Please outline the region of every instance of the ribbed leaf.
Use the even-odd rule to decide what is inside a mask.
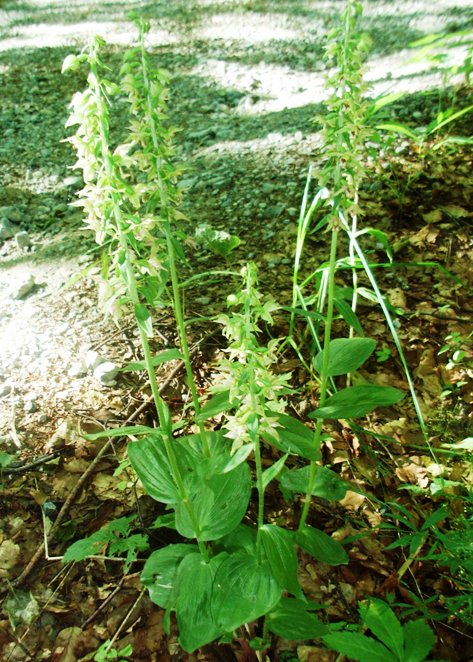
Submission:
[[[325,467],[316,467],[316,480],[311,494],[332,501],[337,501],[343,499],[347,490],[347,486],[344,482],[336,473]],[[300,469],[288,470],[281,474],[280,483],[282,489],[292,492],[306,494],[308,489],[310,467],[307,466]]]
[[[176,597],[174,591],[176,574],[180,564],[185,557],[190,554],[194,554],[198,552],[198,547],[194,545],[180,544],[175,544],[155,551],[150,555],[145,564],[141,576],[141,580],[144,586],[148,589],[150,598],[157,605],[165,609],[174,607]]]
[[[209,562],[204,561],[200,553],[187,555],[179,566],[176,579],[176,616],[180,634],[179,641],[182,647],[189,653],[214,640],[227,630],[217,627],[212,617],[212,594],[216,570],[228,555],[224,554],[211,558]]]
[[[368,384],[346,388],[336,393],[327,399],[324,406],[309,414],[309,418],[316,418],[333,419],[342,418],[346,419],[362,417],[369,413],[378,407],[393,405],[400,401],[405,396],[402,392],[395,388]]]
[[[172,469],[169,462],[162,437],[158,432],[136,442],[128,443],[128,455],[133,468],[142,482],[147,493],[156,500],[165,503],[178,503],[181,497],[172,476]],[[179,463],[185,476],[191,476],[192,462],[182,445],[178,454]]]
[[[348,660],[359,662],[399,662],[399,659],[394,656],[385,646],[373,639],[358,633],[341,632],[329,634],[322,638],[327,647],[340,653],[347,656]]]
[[[374,350],[376,346],[376,341],[370,338],[338,338],[331,341],[329,345],[328,372],[328,376],[337,376],[350,373],[358,369],[367,360]],[[315,369],[321,374],[324,357],[324,351],[320,351],[315,357],[313,363]]]
[[[268,563],[259,564],[255,557],[244,552],[237,552],[223,561],[216,572],[212,602],[213,616],[218,628],[224,631],[232,631],[242,625],[253,621],[270,611],[280,600],[282,590],[272,574],[271,569]]]
[[[321,455],[319,446],[314,447],[314,436],[313,431],[296,418],[286,415],[279,415],[278,418],[279,427],[277,429],[278,439],[271,437],[268,441],[274,446],[283,452],[297,455],[309,460],[318,460]]]
[[[249,468],[247,464],[241,464],[230,472],[211,476],[204,482],[198,484],[195,489],[190,495],[190,499],[199,530],[195,530],[194,524],[184,503],[176,505],[176,527],[179,533],[188,538],[194,538],[198,536],[200,540],[205,541],[216,540],[231,532],[242,520],[248,507],[251,489],[251,477]]]
[[[436,638],[432,631],[424,621],[419,620],[407,622],[403,627],[404,639],[405,642],[403,662],[422,662],[434,646]]]
[[[292,532],[271,524],[265,524],[259,530],[265,555],[270,566],[273,576],[277,580],[281,587],[287,590],[295,596],[302,598],[304,597],[298,580],[298,564]]]
[[[323,623],[314,615],[310,611],[310,604],[304,601],[290,598],[282,598],[279,604],[266,616],[265,623],[268,629],[275,634],[286,639],[295,641],[312,639],[320,637],[327,632],[327,626]]]
[[[368,602],[360,607],[360,614],[364,622],[375,636],[389,648],[394,654],[397,659],[403,660],[404,637],[402,627],[396,616],[388,604],[381,600],[376,599],[372,599]]]
[[[306,526],[301,530],[296,532],[296,541],[301,547],[315,558],[320,561],[334,566],[348,563],[349,559],[347,554],[342,544],[320,530]]]

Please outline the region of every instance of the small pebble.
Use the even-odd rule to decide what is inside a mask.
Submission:
[[[114,363],[110,361],[106,361],[101,363],[94,369],[93,374],[96,379],[102,384],[106,386],[111,386],[116,384],[115,378],[119,371],[119,367]]]

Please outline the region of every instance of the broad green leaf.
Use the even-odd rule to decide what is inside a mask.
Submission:
[[[229,400],[229,391],[224,391],[215,395],[206,402],[200,410],[197,420],[199,422],[203,422],[223,412],[227,411],[231,408],[231,404]]]
[[[264,491],[272,480],[277,477],[283,468],[286,461],[288,457],[288,454],[285,455],[263,472],[263,487]]]
[[[134,309],[136,319],[139,327],[146,335],[150,339],[153,335],[152,322],[152,318],[146,306],[142,304],[135,304]]]
[[[274,446],[280,450],[286,453],[298,455],[309,460],[317,460],[321,458],[320,447],[314,447],[314,433],[300,421],[288,415],[279,415],[277,418],[279,425],[277,429],[278,438],[271,437],[268,441]]]
[[[315,418],[334,419],[341,418],[346,419],[362,417],[369,413],[378,407],[385,406],[389,406],[397,403],[404,398],[404,394],[396,388],[365,384],[344,389],[336,393],[327,399],[324,406],[309,414],[309,418]]]
[[[376,341],[370,338],[339,338],[331,341],[329,345],[328,376],[337,376],[347,374],[356,370],[365,362],[375,349],[376,345]],[[315,357],[313,363],[315,369],[321,374],[322,368],[324,356],[324,351],[320,351]]]
[[[337,311],[349,326],[353,328],[360,336],[364,335],[363,329],[359,320],[356,314],[352,309],[350,305],[343,299],[334,298],[334,305]]]
[[[269,563],[259,563],[255,556],[242,552],[237,552],[224,560],[218,568],[215,576],[214,589],[211,604],[214,620],[221,631],[232,631],[244,624],[252,622],[268,612],[279,602],[282,590],[273,575]]]
[[[255,555],[256,551],[256,529],[252,528],[243,524],[239,524],[235,529],[215,543],[216,548],[225,550],[230,553],[237,551],[244,551],[251,555]]]
[[[306,526],[301,530],[296,532],[296,541],[301,547],[315,558],[320,561],[334,566],[348,563],[349,558],[342,544],[320,530]]]
[[[327,633],[327,626],[309,611],[310,607],[309,603],[301,600],[290,598],[282,598],[279,604],[266,616],[265,623],[268,629],[275,634],[286,639],[295,641],[312,639],[320,637]]]
[[[405,135],[415,141],[419,140],[418,139],[418,135],[412,130],[408,127],[402,124],[395,122],[391,122],[387,123],[383,123],[376,125],[376,129],[379,129],[400,134]]]
[[[158,432],[135,442],[128,443],[128,455],[133,468],[143,484],[145,491],[155,500],[165,503],[178,503],[182,497],[173,478],[173,471],[166,452],[163,438]],[[189,476],[192,469],[192,465],[185,453],[184,449],[181,445],[178,459],[182,467],[186,467],[185,476]]]
[[[188,555],[198,553],[198,547],[194,545],[184,544],[174,544],[155,551],[150,555],[145,564],[140,578],[144,586],[148,589],[150,598],[154,603],[163,608],[173,608],[175,605],[175,596],[174,591],[176,574],[179,566],[183,559]]]
[[[176,615],[180,635],[179,641],[183,649],[190,653],[210,642],[226,632],[225,628],[218,627],[212,617],[213,590],[216,572],[218,568],[227,557],[227,554],[221,554],[205,562],[200,553],[187,555],[179,565],[176,578]]]
[[[177,348],[173,348],[171,349],[165,350],[155,355],[152,359],[152,364],[155,368],[158,365],[174,360],[182,360],[183,358],[181,354]],[[121,370],[123,372],[139,371],[146,370],[147,366],[145,361],[140,361],[138,362],[132,362],[124,366]]]
[[[122,436],[137,435],[155,433],[157,429],[146,426],[139,425],[137,426],[127,426],[105,430],[95,433],[80,435],[84,438],[92,441],[103,438],[122,437]]]
[[[331,501],[338,501],[344,498],[348,488],[344,481],[334,472],[325,467],[316,467],[316,480],[311,494]],[[284,471],[281,475],[280,482],[282,489],[291,492],[306,494],[308,489],[310,467],[307,466],[299,469]]]
[[[407,622],[403,627],[404,639],[404,653],[402,658],[403,662],[423,662],[435,644],[436,639],[435,635],[425,622],[421,620]]]
[[[359,633],[341,632],[336,633],[332,633],[323,637],[323,641],[327,647],[340,653],[347,656],[348,660],[359,662],[399,662],[399,659],[392,654],[385,646],[373,639]]]
[[[242,520],[246,512],[250,498],[251,486],[251,479],[250,470],[247,464],[241,464],[229,473],[210,476],[207,480],[197,484],[195,489],[190,495],[190,500],[199,531],[195,530],[194,522],[191,518],[185,504],[180,502],[176,507],[176,528],[180,534],[188,538],[198,537],[202,541],[217,540],[232,531]]]
[[[74,561],[81,561],[86,559],[91,556],[99,554],[103,549],[107,542],[102,540],[93,539],[93,537],[90,537],[76,541],[68,547],[62,559],[63,563]]]
[[[225,430],[211,431],[207,430],[205,433],[208,446],[210,451],[209,456],[205,455],[200,434],[185,435],[174,440],[180,445],[178,446],[183,447],[193,462],[193,470],[203,481],[211,475],[223,472],[232,458],[231,453],[231,445],[228,440],[224,435]]]
[[[396,659],[403,660],[404,638],[402,627],[395,614],[386,602],[376,599],[372,599],[360,606],[360,614],[365,624],[378,639],[394,653]]]
[[[292,532],[271,524],[266,524],[260,528],[258,534],[261,538],[264,551],[267,560],[271,568],[272,574],[281,587],[287,590],[295,596],[300,598],[304,597],[297,577],[298,565],[297,557]]]

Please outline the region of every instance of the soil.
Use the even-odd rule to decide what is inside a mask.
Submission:
[[[310,164],[322,165],[319,113],[325,110],[323,39],[339,18],[342,2],[303,0],[175,0],[169,3],[89,0],[69,5],[59,0],[30,2],[0,1],[0,217],[13,235],[0,242],[0,466],[6,465],[1,482],[0,575],[11,588],[0,612],[0,649],[5,660],[91,660],[102,642],[115,636],[117,649],[132,643],[136,660],[253,660],[245,645],[213,646],[191,656],[180,651],[175,633],[164,635],[162,613],[141,590],[138,562],[126,573],[116,559],[63,565],[42,552],[45,506],[62,517],[48,555],[60,557],[71,542],[90,534],[111,519],[138,512],[141,523],[152,521],[155,506],[134,484],[131,476],[117,471],[126,455],[126,444],[84,440],[82,434],[132,422],[152,424],[154,417],[147,388],[136,373],[121,372],[110,385],[103,385],[86,364],[93,352],[121,367],[141,357],[136,331],[130,318],[116,325],[101,314],[90,273],[99,252],[72,202],[81,182],[70,146],[64,142],[69,100],[85,81],[59,73],[65,55],[78,52],[92,33],[102,35],[109,45],[105,58],[113,65],[136,36],[126,12],[142,7],[154,22],[148,45],[158,64],[171,72],[169,122],[176,127],[176,160],[183,165],[186,262],[183,277],[217,268],[235,273],[250,259],[258,263],[260,288],[284,306],[290,305],[293,250],[300,204]],[[394,251],[394,266],[379,270],[381,288],[390,302],[434,448],[473,436],[471,380],[473,373],[471,334],[473,315],[472,293],[473,149],[468,143],[435,150],[436,134],[420,148],[400,136],[367,160],[360,202],[363,224],[385,232]],[[402,91],[406,95],[388,107],[387,120],[425,127],[442,108],[472,105],[472,89],[451,69],[467,56],[464,44],[448,50],[446,61],[413,60],[409,43],[434,32],[472,29],[473,2],[462,0],[443,0],[436,3],[366,1],[362,25],[372,38],[366,78],[372,84],[370,95]],[[421,495],[413,508],[419,523],[436,504],[426,497],[438,474],[470,491],[473,468],[467,457],[457,456],[442,467],[431,459],[411,404],[369,421],[379,438],[365,437],[362,446],[343,425],[332,431],[333,445],[326,448],[326,461],[380,500],[407,503]],[[330,620],[356,621],[357,603],[367,596],[393,594],[410,606],[435,595],[448,595],[456,588],[447,576],[435,576],[429,563],[415,562],[403,584],[391,584],[404,559],[399,549],[387,552],[384,538],[373,534],[352,545],[349,566],[334,568],[302,557],[299,578],[312,599],[325,602]],[[214,281],[199,281],[186,292],[186,315],[197,320],[189,332],[202,393],[210,383],[212,364],[221,342],[202,319],[224,310],[226,295],[240,286],[237,275]],[[377,339],[380,355],[367,367],[371,382],[408,388],[382,313],[367,300],[359,308],[366,334]],[[379,524],[379,507],[352,494],[333,511],[323,503],[317,505],[318,525],[330,534],[351,535]],[[460,617],[437,618],[441,607],[436,603],[429,623],[439,637],[435,657],[456,661],[473,659],[473,632]],[[242,244],[225,259],[205,250],[193,239],[196,226],[203,223],[239,236]],[[335,660],[337,656],[312,641],[300,646],[275,639],[269,660]],[[188,396],[180,364],[175,362],[160,370],[167,402],[179,404]],[[281,369],[291,369],[306,401],[293,403],[301,417],[317,397],[295,355],[285,353]],[[326,235],[310,235],[303,263],[307,275],[328,258]],[[177,344],[170,311],[160,310],[156,322],[155,351]],[[471,112],[447,127],[450,135],[472,136]],[[381,246],[368,237],[365,244],[374,260],[388,261]],[[287,329],[282,313],[273,332],[282,336]],[[32,277],[33,286],[23,297],[16,290]],[[454,338],[466,356],[456,362]],[[287,516],[287,505],[277,500],[273,507]],[[163,542],[151,532],[153,546]]]

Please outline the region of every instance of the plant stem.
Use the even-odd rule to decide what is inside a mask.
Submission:
[[[259,429],[259,421],[257,415],[258,410],[257,391],[257,385],[254,378],[256,368],[254,359],[252,343],[253,342],[252,333],[251,289],[253,285],[253,275],[251,269],[251,265],[248,264],[246,269],[245,302],[244,314],[245,320],[245,334],[247,339],[246,346],[248,358],[248,389],[251,400],[251,409],[257,420],[251,421],[250,436],[253,443],[256,472],[256,483],[258,495],[258,527],[256,548],[258,559],[260,554],[261,542],[259,531],[264,523],[264,489],[260,442]]]
[[[329,377],[328,371],[329,365],[329,347],[330,343],[334,309],[334,301],[335,279],[338,239],[338,228],[332,228],[328,281],[327,306],[326,321],[324,327],[324,334],[323,357],[321,373],[320,396],[319,407],[323,406],[326,400]],[[317,463],[311,460],[310,467],[308,486],[298,530],[302,530],[305,525],[312,501],[312,492],[315,485]],[[313,444],[314,448],[318,449],[320,445],[320,441],[323,423],[323,419],[318,419],[314,433],[313,440]]]

